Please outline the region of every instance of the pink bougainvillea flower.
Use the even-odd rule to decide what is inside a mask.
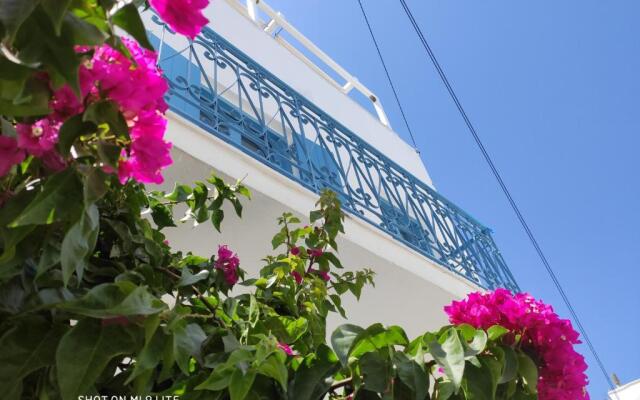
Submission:
[[[55,150],[51,150],[42,154],[40,158],[46,168],[55,172],[58,172],[64,169],[67,165],[67,164],[63,157]]]
[[[325,281],[327,282],[331,280],[330,275],[329,276],[328,272],[322,271],[317,271],[318,275]]]
[[[83,110],[83,105],[73,92],[69,85],[65,85],[54,92],[50,104],[51,107],[54,112],[53,119],[61,121],[69,117],[79,113]]]
[[[150,4],[158,13],[163,20],[175,31],[192,39],[196,36],[209,21],[202,13],[202,10],[209,4],[209,0],[150,0]]]
[[[295,256],[298,256],[300,253],[300,248],[295,246],[291,248],[290,253],[291,254]]]
[[[93,59],[83,67],[91,72],[81,75],[81,80],[98,81],[100,89],[107,97],[119,104],[122,112],[128,117],[134,116],[143,110],[157,110],[164,113],[167,107],[163,97],[168,88],[168,84],[162,76],[156,65],[157,59],[157,54],[149,50],[142,48],[134,41],[126,38],[121,39],[132,55],[135,65],[120,52],[107,45],[99,47],[94,54]]]
[[[170,154],[171,144],[163,139],[168,124],[164,114],[168,107],[164,99],[168,86],[157,66],[157,54],[139,46],[137,42],[127,38],[121,38],[130,53],[132,60],[107,44],[97,47],[77,46],[76,51],[88,57],[79,70],[81,99],[66,85],[54,90],[49,105],[52,111],[50,115],[32,123],[17,123],[17,149],[12,149],[15,140],[2,139],[3,150],[0,171],[6,171],[27,154],[40,158],[46,168],[55,171],[65,168],[68,162],[56,150],[59,131],[64,121],[73,116],[85,111],[85,107],[102,100],[111,100],[117,105],[129,129],[130,142],[123,145],[117,169],[103,165],[103,171],[110,173],[117,173],[122,184],[132,179],[142,183],[163,183],[162,170],[172,163]],[[41,79],[49,81],[48,74],[42,74]]]
[[[119,164],[119,169],[118,173],[120,181],[124,184],[130,177],[140,182],[151,183],[162,183],[163,179],[161,171],[172,163],[170,152],[171,144],[163,140],[163,136],[166,129],[167,122],[164,116],[155,111],[143,111],[134,122],[130,134],[132,141],[128,153],[125,150]]]
[[[313,269],[311,269],[308,271],[317,275],[325,281],[327,282],[331,280],[329,273],[324,271]]]
[[[84,63],[80,70],[80,78],[83,95],[92,101],[105,97],[117,104],[130,129],[131,144],[123,149],[117,171],[120,182],[124,184],[130,179],[145,183],[163,183],[162,170],[173,163],[170,154],[171,144],[163,139],[168,123],[163,113],[168,109],[164,97],[168,86],[156,64],[157,56],[155,52],[142,48],[133,40],[126,38],[121,39],[131,54],[134,62],[125,57],[121,52],[107,45],[96,47],[91,59]],[[77,48],[78,52],[85,52],[89,49]]]
[[[17,124],[16,129],[18,136],[18,146],[22,149],[26,150],[29,154],[39,157],[48,152],[53,150],[58,140],[58,134],[61,123],[47,118],[44,118],[32,124]]]
[[[215,262],[215,268],[223,272],[226,283],[231,286],[235,285],[239,279],[238,270],[239,265],[240,261],[236,254],[232,251],[225,245],[221,245],[223,246],[219,246],[218,252],[218,256]]]
[[[309,248],[311,249],[307,249],[307,253],[312,257],[317,258],[323,255],[323,250],[319,248]]]
[[[0,177],[4,176],[11,170],[12,166],[18,164],[24,160],[25,156],[24,151],[19,148],[16,139],[11,137],[5,136],[0,136]]]
[[[589,395],[585,389],[588,382],[585,372],[587,368],[584,357],[575,351],[574,345],[579,343],[578,334],[573,328],[570,321],[559,317],[550,306],[525,293],[514,294],[504,289],[498,289],[493,292],[485,293],[471,293],[466,299],[454,302],[445,308],[451,323],[456,324],[466,323],[478,328],[487,329],[494,325],[500,325],[510,330],[512,341],[515,334],[521,335],[521,349],[541,359],[538,384],[539,400],[589,400]]]
[[[294,356],[295,354],[292,348],[287,344],[283,342],[278,342],[277,347],[282,350],[289,356]]]
[[[297,271],[292,271],[290,275],[294,277],[294,279],[298,285],[302,283],[303,282],[303,278],[302,274],[301,274]]]

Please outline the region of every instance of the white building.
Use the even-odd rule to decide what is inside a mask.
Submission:
[[[276,229],[275,218],[286,210],[305,217],[313,208],[321,189],[327,187],[337,192],[347,213],[346,232],[340,242],[340,257],[346,268],[360,269],[368,266],[376,272],[376,288],[365,290],[360,302],[350,300],[344,304],[351,322],[363,325],[378,322],[403,325],[411,336],[447,322],[441,307],[476,290],[499,287],[518,288],[487,229],[437,192],[418,154],[391,129],[378,98],[262,1],[219,0],[211,3],[205,14],[213,23],[192,43],[161,25],[152,15],[146,14],[147,27],[160,53],[160,64],[171,84],[168,139],[174,143],[174,165],[165,175],[169,187],[174,180],[187,183],[206,178],[212,170],[230,180],[242,179],[252,192],[253,201],[246,201],[243,221],[226,212],[222,236],[209,227],[180,227],[170,235],[172,245],[204,255],[215,251],[219,243],[225,243],[239,253],[243,268],[255,275],[263,257],[271,252],[270,240]],[[365,109],[349,96],[357,92],[372,101],[371,110]],[[284,28],[288,37],[297,39],[295,44],[274,33]],[[318,66],[302,53],[324,62]]]
[[[610,400],[640,400],[640,378],[624,385],[618,386],[615,390],[609,391],[609,396]]]

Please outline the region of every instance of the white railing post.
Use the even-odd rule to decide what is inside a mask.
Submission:
[[[247,13],[248,13],[249,18],[255,22],[257,22],[256,1],[257,0],[246,0]]]
[[[371,100],[379,120],[384,126],[391,127],[385,112],[378,98],[364,85],[360,82],[288,22],[281,13],[274,10],[263,0],[246,0],[246,10],[240,10],[242,4],[238,4],[238,0],[227,0],[228,3],[241,12],[246,14],[250,19],[264,30],[264,32],[271,35],[276,29],[281,28],[287,32],[305,48],[327,66],[337,73],[340,77],[344,79],[344,84],[338,82],[327,74],[317,65],[290,43],[280,37],[276,38],[280,43],[331,83],[345,94],[350,93],[352,89],[356,89]],[[261,21],[258,16],[258,8],[271,19],[266,22]]]
[[[391,128],[390,122],[378,98],[373,95],[370,98],[379,119],[382,124],[389,128]]]

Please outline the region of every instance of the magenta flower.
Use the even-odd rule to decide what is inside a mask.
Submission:
[[[67,165],[67,164],[63,157],[55,150],[51,150],[42,154],[40,158],[46,168],[55,172],[58,172],[64,169]]]
[[[51,100],[50,105],[54,112],[53,119],[60,121],[77,114],[83,111],[83,105],[73,92],[69,85],[65,85],[54,92]]]
[[[323,255],[323,250],[319,248],[309,248],[308,250],[307,248],[307,253],[312,257],[317,258]]]
[[[218,256],[215,262],[215,268],[223,272],[225,281],[228,285],[232,286],[236,284],[239,278],[238,273],[238,269],[240,261],[236,254],[235,254],[225,245],[221,245],[223,246],[219,246],[218,252]]]
[[[131,129],[130,135],[132,140],[128,154],[125,150],[119,164],[119,169],[118,173],[120,181],[124,184],[130,177],[140,182],[163,183],[163,178],[161,172],[164,168],[172,164],[172,160],[170,154],[171,144],[163,140],[163,136],[166,129],[167,120],[162,115],[155,111],[146,111],[138,115]]]
[[[16,139],[11,137],[5,136],[0,135],[0,177],[4,176],[11,170],[12,166],[18,164],[24,160],[25,156],[24,151],[19,148]]]
[[[291,254],[295,256],[298,256],[300,253],[300,248],[295,246],[291,248],[290,253]]]
[[[75,51],[92,56],[79,67],[81,98],[77,98],[72,89],[67,85],[57,89],[51,88],[53,94],[50,102],[51,114],[32,123],[17,123],[17,147],[15,139],[3,138],[0,144],[0,172],[7,173],[11,166],[21,161],[28,154],[38,157],[46,168],[56,171],[66,168],[67,162],[56,150],[59,131],[64,121],[74,115],[84,112],[85,106],[100,100],[108,99],[116,103],[127,124],[131,141],[123,146],[117,171],[108,166],[101,166],[109,173],[117,173],[122,184],[131,179],[144,183],[163,183],[162,170],[172,163],[170,154],[171,144],[163,139],[168,124],[164,114],[168,107],[164,99],[168,86],[156,64],[157,54],[139,46],[137,42],[127,38],[121,38],[124,44],[132,55],[133,61],[107,44],[98,47],[78,46]],[[48,82],[49,78],[44,72],[40,77]]]
[[[325,281],[327,282],[331,280],[330,275],[329,276],[328,272],[322,271],[318,271],[318,275]]]
[[[299,272],[294,270],[294,271],[291,272],[291,274],[294,278],[296,282],[298,285],[302,283],[303,281],[303,277]]]
[[[53,150],[58,140],[58,134],[61,123],[46,118],[37,121],[33,124],[17,124],[16,129],[18,137],[18,146],[22,149],[26,150],[29,154],[39,157],[48,152]]]
[[[506,340],[513,340],[516,334],[522,335],[521,342],[523,350],[541,359],[538,389],[540,400],[564,400],[569,399],[588,400],[590,395],[586,392],[587,378],[585,374],[587,366],[582,355],[575,351],[574,345],[579,343],[578,334],[573,328],[569,320],[562,319],[554,312],[552,307],[524,293],[514,294],[504,289],[498,289],[493,292],[485,293],[470,293],[466,299],[454,302],[445,308],[451,323],[456,324],[466,323],[478,328],[487,329],[494,325],[500,325],[510,330],[511,334]]]
[[[283,342],[278,342],[277,347],[282,350],[289,356],[294,356],[295,354],[292,348],[287,344]]]
[[[133,40],[122,38],[123,42],[130,52],[135,62],[134,64],[120,52],[107,45],[96,47],[92,58],[81,67],[80,78],[83,95],[91,100],[105,97],[117,103],[130,128],[131,144],[122,151],[118,167],[118,176],[122,185],[131,179],[144,183],[163,183],[162,170],[173,163],[170,154],[171,144],[164,140],[167,122],[163,114],[168,108],[163,96],[169,87],[156,66],[157,53],[142,48]],[[88,51],[84,47],[77,51]]]
[[[317,275],[325,281],[327,282],[331,280],[329,273],[324,271],[313,269],[311,269],[308,271]]]
[[[150,0],[149,2],[153,8],[157,11],[161,18],[168,24],[171,29],[192,39],[194,39],[196,36],[209,21],[201,12],[209,4],[209,0]]]

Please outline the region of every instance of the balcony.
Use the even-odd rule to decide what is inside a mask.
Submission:
[[[162,28],[149,35],[159,52],[160,64],[170,85],[167,101],[172,111],[221,140],[237,148],[316,194],[326,188],[338,193],[346,212],[367,222],[437,264],[484,288],[504,287],[513,290],[519,289],[488,229],[426,184],[330,116],[208,27],[191,43],[174,34],[157,19],[151,19]]]

